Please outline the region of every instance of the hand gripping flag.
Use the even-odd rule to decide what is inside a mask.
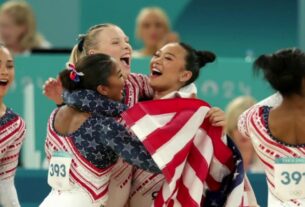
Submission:
[[[221,136],[223,130],[219,127],[213,127],[205,117],[210,108],[209,104],[198,99],[174,98],[142,102],[137,104],[133,107],[122,114],[123,119],[126,123],[142,142],[147,149],[165,177],[165,181],[156,198],[152,206],[159,207],[176,207],[183,206],[188,207],[211,206],[226,206],[230,207],[245,206],[250,206],[250,200],[254,198],[252,189],[245,180],[241,156],[231,140],[223,140]],[[247,191],[252,195],[249,200]]]

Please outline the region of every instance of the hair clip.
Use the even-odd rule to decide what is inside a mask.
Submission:
[[[74,64],[70,63],[68,63],[67,66],[67,70],[71,71],[70,72],[69,77],[72,81],[77,82],[81,81],[80,80],[80,76],[84,76],[84,73],[80,72],[77,72],[75,67]]]

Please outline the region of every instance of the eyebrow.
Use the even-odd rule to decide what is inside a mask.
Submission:
[[[176,57],[173,53],[167,52],[164,54],[170,55],[176,58]]]
[[[120,40],[120,38],[114,37],[116,38],[112,38],[112,40]]]
[[[121,39],[119,37],[115,37],[113,38],[112,39],[112,40],[116,40],[119,41]],[[129,41],[129,37],[127,36],[125,36],[124,39],[125,40]]]
[[[9,63],[13,63],[15,61],[11,60],[8,60],[5,62]],[[1,63],[3,61],[1,60],[0,60]]]

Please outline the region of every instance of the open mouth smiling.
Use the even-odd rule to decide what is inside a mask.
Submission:
[[[8,80],[0,80],[0,86],[4,86],[8,85]]]
[[[152,71],[152,75],[155,76],[161,76],[162,74],[162,73],[159,69],[153,68]]]
[[[130,57],[121,57],[120,60],[123,64],[124,66],[129,67],[130,67]]]

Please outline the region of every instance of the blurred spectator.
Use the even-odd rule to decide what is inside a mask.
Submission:
[[[8,1],[2,4],[0,10],[0,39],[3,44],[14,54],[22,54],[30,52],[33,48],[50,48],[50,43],[45,40],[40,34],[36,32],[36,24],[34,15],[32,10],[30,6],[24,1]]]
[[[141,10],[138,15],[136,21],[136,31],[135,31],[137,38],[143,42],[143,48],[134,52],[132,57],[140,57],[151,56],[160,48],[167,43],[172,42],[178,42],[179,38],[178,34],[171,31],[170,24],[168,17],[162,9],[158,7],[146,7]]]
[[[263,169],[256,155],[250,139],[242,136],[237,127],[238,119],[241,114],[256,103],[256,101],[250,96],[241,96],[232,100],[228,105],[226,109],[226,132],[233,140],[239,149],[242,155],[245,170],[252,172],[261,172],[264,170]]]

